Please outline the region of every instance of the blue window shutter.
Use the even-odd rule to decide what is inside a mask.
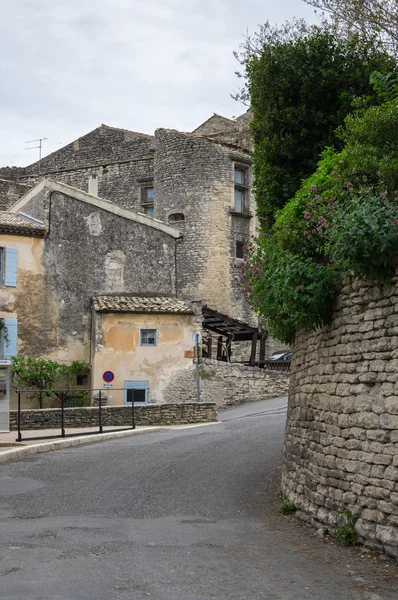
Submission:
[[[18,257],[18,249],[10,248],[5,248],[5,286],[16,287],[17,281]]]
[[[6,328],[4,343],[4,358],[8,359],[12,356],[17,356],[18,328],[18,320],[14,318],[4,318],[4,324]]]

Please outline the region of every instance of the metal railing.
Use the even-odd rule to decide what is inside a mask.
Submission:
[[[50,393],[43,390],[21,389],[17,389],[18,400],[17,415],[17,442],[36,440],[48,439],[100,434],[104,432],[103,417],[104,398],[103,394],[106,390],[102,389],[54,390]],[[28,437],[22,436],[22,431],[24,431],[23,414],[24,410],[30,410],[21,408],[21,401],[23,394],[32,396],[34,394],[43,394],[46,396],[59,401],[59,407],[52,407],[56,410],[59,410],[59,423],[58,427],[50,426],[46,429],[61,429],[59,434]],[[96,429],[81,432],[66,432],[67,426],[65,424],[65,409],[73,409],[84,408],[84,406],[73,406],[71,404],[76,396],[81,397],[82,393],[90,394],[98,391],[98,396],[95,397],[96,405],[89,407],[98,410],[97,423],[87,427],[96,427]],[[132,393],[133,399],[131,403],[131,425],[124,427],[123,426],[112,429],[106,429],[106,433],[136,429],[134,404],[135,388],[128,388]],[[125,392],[127,388],[112,388],[112,392],[117,391],[121,391]],[[24,430],[30,430],[28,425]],[[123,406],[129,406],[129,402]],[[70,425],[69,429],[74,429]],[[38,410],[46,410],[44,409],[35,409]]]

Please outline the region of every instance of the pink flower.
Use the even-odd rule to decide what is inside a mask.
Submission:
[[[380,195],[380,199],[385,200],[386,199],[386,195],[382,193]]]
[[[317,190],[317,186],[313,185],[311,187],[311,192],[316,192]]]
[[[397,225],[398,225],[398,220],[394,220],[394,224]]]
[[[307,237],[309,236],[309,232],[308,231],[304,231],[304,236]]]
[[[304,214],[304,218],[308,220],[309,219],[311,218],[311,215],[307,210]]]
[[[302,289],[302,285],[298,285],[296,288],[297,291],[301,291]]]
[[[364,182],[367,182],[367,176],[363,176],[362,179]]]

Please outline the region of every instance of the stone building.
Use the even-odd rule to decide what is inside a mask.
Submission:
[[[110,364],[116,373],[118,386],[145,378],[152,401],[164,402],[185,393],[188,399],[194,394],[192,375],[192,334],[203,326],[216,343],[206,345],[208,358],[230,360],[232,351],[245,344],[251,364],[266,354],[266,340],[236,280],[236,264],[243,258],[243,246],[256,231],[255,207],[251,187],[249,114],[234,121],[215,115],[190,134],[159,128],[154,136],[108,127],[104,125],[28,167],[0,169],[0,197],[6,210],[0,217],[0,252],[7,266],[15,271],[12,285],[8,286],[3,276],[0,282],[0,318],[5,318],[11,333],[6,352],[37,356],[50,356],[61,361],[84,360],[92,365],[92,386],[100,385],[100,371]],[[152,348],[146,350],[142,335],[152,334]],[[146,310],[155,297],[159,312]],[[139,366],[137,362],[137,348],[141,348]],[[166,361],[165,350],[173,360]]]
[[[25,185],[33,186],[46,177],[105,199],[131,211],[145,214],[177,228],[183,235],[183,243],[176,248],[178,268],[177,295],[196,296],[220,312],[253,324],[257,322],[235,280],[238,273],[233,264],[242,257],[243,245],[256,231],[255,205],[251,189],[249,114],[234,121],[215,115],[190,134],[162,129],[156,131],[154,136],[109,127],[102,125],[93,131],[25,168],[0,168],[0,176],[9,182],[8,209],[15,203],[15,190],[19,185],[21,195],[26,192]],[[7,201],[5,191],[1,197],[4,205]]]

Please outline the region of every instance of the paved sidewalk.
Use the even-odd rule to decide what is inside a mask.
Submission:
[[[99,429],[91,428],[67,428],[66,433],[73,433],[73,436],[63,438],[59,437],[59,429],[27,430],[22,432],[22,442],[16,442],[17,432],[0,433],[0,463],[34,454],[41,452],[47,452],[90,443],[95,443],[107,440],[148,433],[206,426],[217,424],[217,422],[209,423],[185,424],[173,426],[158,426],[138,427],[135,429],[127,429],[124,427],[104,427],[102,434],[96,433]],[[24,440],[25,435],[27,437],[36,437],[47,436],[48,439],[44,439]]]

